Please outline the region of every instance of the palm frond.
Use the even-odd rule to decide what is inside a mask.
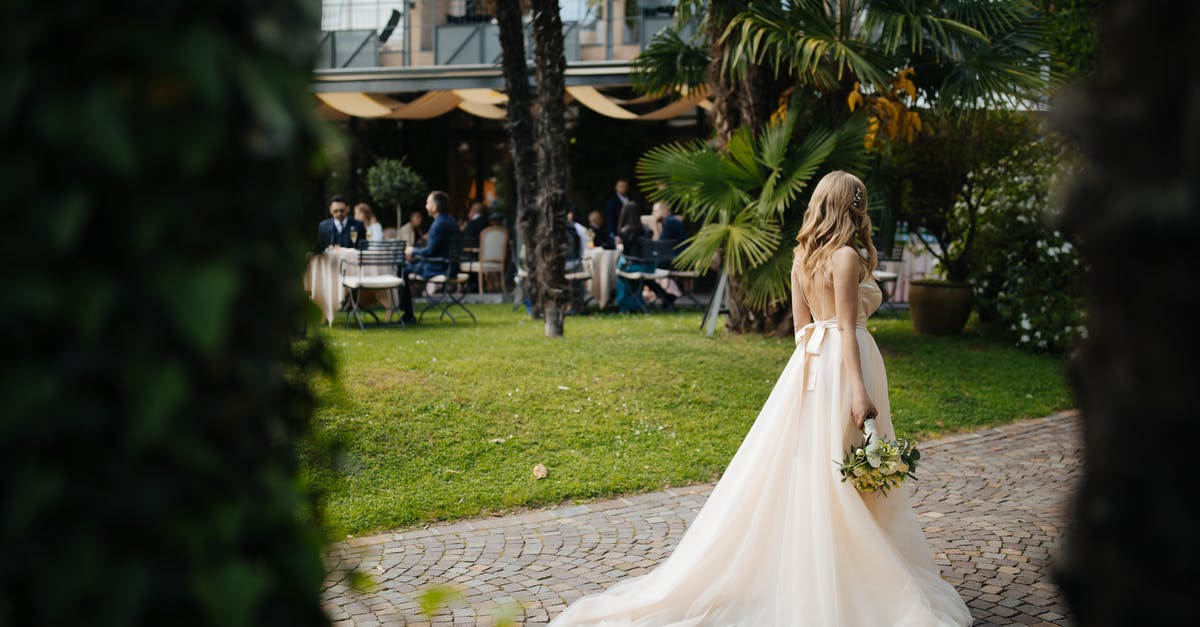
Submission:
[[[805,82],[829,83],[830,79],[841,80],[848,71],[862,82],[882,87],[889,82],[890,67],[885,56],[868,42],[850,33],[843,32],[838,18],[827,10],[823,3],[809,1],[788,3],[754,2],[731,20],[724,36],[728,41],[726,65],[735,65],[747,59],[769,65],[778,73],[795,75]],[[855,19],[854,15],[842,15],[842,21]],[[857,5],[850,4],[847,8],[852,12]]]
[[[707,44],[701,41],[685,41],[675,27],[668,27],[656,35],[648,46],[647,45],[633,62],[633,76],[635,87],[644,93],[674,92],[686,87],[693,87],[705,84],[710,59]]]
[[[876,0],[868,4],[864,19],[864,32],[866,37],[877,39],[884,50],[891,55],[906,47],[910,53],[916,52],[928,44],[937,49],[947,49],[955,37],[975,39],[980,42],[987,42],[987,36],[975,27],[945,16],[940,12],[938,3],[927,0]]]
[[[769,260],[746,273],[744,300],[749,307],[755,310],[763,311],[788,300],[790,295],[790,275],[793,259],[794,242],[789,238],[781,237],[780,243]]]

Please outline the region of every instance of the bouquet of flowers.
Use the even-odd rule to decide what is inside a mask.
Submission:
[[[901,439],[893,442],[885,441],[878,435],[874,418],[865,420],[863,428],[865,439],[863,446],[849,448],[839,467],[843,481],[850,480],[858,491],[866,493],[878,491],[886,495],[888,490],[899,485],[907,478],[916,479],[914,472],[921,457],[915,442]]]

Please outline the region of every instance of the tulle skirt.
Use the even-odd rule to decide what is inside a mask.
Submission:
[[[886,495],[862,495],[842,480],[836,468],[847,447],[861,441],[862,435],[849,420],[850,384],[842,368],[840,332],[830,327],[814,353],[799,345],[720,481],[668,559],[646,575],[622,580],[604,593],[580,599],[552,621],[551,626],[739,626],[803,625],[823,627],[917,627],[970,625],[969,611],[953,587],[942,580],[911,504],[910,487],[904,485]],[[894,439],[883,360],[872,336],[861,325],[857,330],[865,384],[879,414],[876,421],[881,435]]]

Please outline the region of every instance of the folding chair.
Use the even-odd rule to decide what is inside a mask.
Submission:
[[[425,304],[418,316],[418,322],[422,321],[425,312],[436,307],[440,310],[439,321],[449,316],[453,324],[458,321],[449,310],[456,305],[472,319],[473,323],[477,323],[475,316],[464,304],[465,288],[469,275],[460,270],[463,256],[463,239],[459,237],[450,240],[448,247],[448,256],[444,258],[428,257],[424,258],[424,262],[438,262],[446,265],[446,273],[426,278],[414,274],[409,277],[413,282],[422,286],[422,292],[425,297]]]
[[[403,242],[400,246],[384,250],[360,250],[355,260],[343,260],[339,265],[341,284],[349,290],[349,311],[346,317],[346,326],[350,326],[351,316],[356,320],[361,330],[365,330],[360,313],[359,296],[362,291],[387,291],[396,290],[406,285],[403,278],[404,255]],[[373,310],[367,309],[366,313],[370,314],[378,324],[383,324]],[[366,268],[379,269],[371,272],[363,272]],[[350,266],[356,266],[355,270],[347,271]],[[406,327],[401,316],[401,326]]]
[[[669,277],[669,271],[659,267],[659,263],[669,264],[674,255],[673,249],[675,244],[674,240],[647,240],[642,243],[642,257],[635,257],[627,255],[622,255],[627,264],[618,265],[617,273],[618,279],[626,281],[633,294],[640,295],[646,280],[654,280]],[[640,308],[643,313],[648,313],[644,300],[639,296]],[[628,266],[640,266],[640,269],[632,270]]]

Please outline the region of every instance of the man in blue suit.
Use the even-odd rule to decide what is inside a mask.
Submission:
[[[409,248],[407,254],[409,259],[423,258],[414,265],[412,272],[426,279],[441,274],[447,274],[449,270],[445,261],[431,261],[424,258],[447,258],[449,253],[449,244],[452,239],[461,237],[461,232],[456,221],[449,213],[450,200],[448,194],[442,191],[432,191],[427,198],[426,208],[433,221],[427,236],[427,246],[416,248]]]
[[[686,228],[682,220],[677,216],[673,214],[669,205],[665,203],[656,203],[656,208],[661,205],[660,211],[662,216],[661,229],[659,240],[671,240],[676,243],[675,250],[677,254],[684,248],[681,244],[687,237],[687,233]]]
[[[366,232],[365,225],[349,214],[349,204],[343,196],[336,195],[331,198],[329,208],[331,217],[321,222],[318,228],[318,250],[324,250],[334,245],[346,248],[366,247]],[[357,242],[352,237],[351,232],[357,232]]]

